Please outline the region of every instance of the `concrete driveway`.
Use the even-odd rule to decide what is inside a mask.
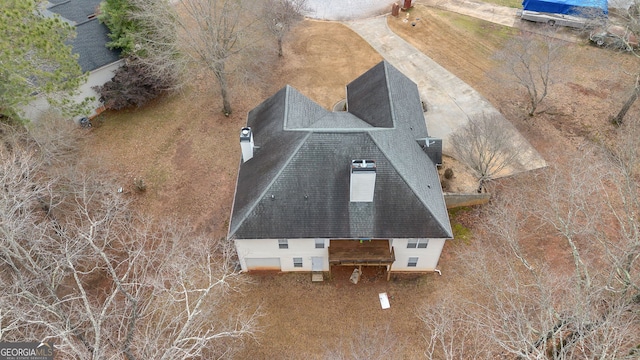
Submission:
[[[450,155],[452,151],[448,140],[449,136],[467,123],[469,118],[484,114],[497,116],[503,120],[505,128],[510,128],[524,148],[517,164],[501,175],[510,175],[516,172],[535,169],[546,166],[546,162],[538,153],[492,105],[474,89],[398,36],[389,29],[385,15],[391,11],[391,5],[395,2],[402,4],[403,0],[307,0],[308,11],[307,16],[313,19],[342,21],[371,45],[386,60],[405,74],[417,84],[422,99],[427,105],[428,111],[424,114],[429,134],[443,139],[444,153]],[[424,0],[418,2],[490,21],[507,26],[517,26],[516,9],[497,6],[471,0],[456,1],[448,0]]]
[[[452,151],[448,140],[449,136],[467,123],[470,117],[486,115],[500,117],[504,123],[505,134],[513,134],[514,139],[524,147],[517,164],[500,175],[505,176],[522,171],[535,169],[546,166],[546,162],[539,154],[495,108],[475,90],[394,33],[388,28],[385,16],[378,15],[390,13],[392,0],[307,0],[310,11],[308,16],[317,19],[342,21],[365,40],[389,62],[417,84],[422,99],[427,105],[428,110],[425,114],[429,134],[443,139],[444,153],[450,155]],[[420,3],[445,8],[450,5],[451,11],[460,12],[504,25],[513,26],[516,20],[515,9],[494,6],[470,0],[463,0],[463,6],[448,0],[425,0]]]
[[[347,25],[364,39],[390,63],[397,68],[417,84],[422,99],[427,105],[428,111],[424,114],[430,136],[443,138],[443,152],[450,155],[452,151],[448,137],[467,123],[469,118],[485,115],[498,117],[503,121],[505,134],[512,134],[515,143],[521,144],[522,152],[517,164],[499,175],[505,176],[522,171],[545,167],[546,163],[536,150],[520,134],[511,123],[507,120],[483,97],[471,87],[391,31],[387,26],[386,17],[371,18],[346,22]]]

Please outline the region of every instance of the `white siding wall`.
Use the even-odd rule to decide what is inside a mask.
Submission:
[[[78,102],[80,102],[89,97],[94,97],[95,99],[90,106],[91,113],[78,116],[76,120],[84,116],[92,116],[96,114],[96,110],[103,104],[98,100],[100,95],[91,87],[103,85],[113,77],[116,70],[124,63],[121,59],[115,62],[104,66],[89,73],[87,82],[79,87],[79,94],[72,99]],[[36,121],[44,113],[48,111],[50,107],[47,101],[44,97],[38,97],[23,108],[23,116],[29,120]]]
[[[323,239],[326,246],[322,249],[315,249],[315,239],[288,239],[288,249],[280,249],[278,239],[236,239],[235,242],[238,255],[243,271],[247,271],[245,258],[280,258],[281,271],[311,271],[312,264],[311,257],[323,257],[323,271],[329,271],[328,252],[329,239]],[[395,252],[396,260],[392,267],[392,271],[433,271],[437,266],[445,241],[444,239],[430,239],[427,248],[407,248],[408,239],[392,239],[392,245]],[[303,266],[298,268],[294,267],[293,257],[300,257],[303,261]],[[408,267],[408,261],[410,257],[418,257],[417,267]]]
[[[315,239],[288,239],[288,249],[280,249],[278,239],[236,239],[235,243],[242,270],[247,271],[245,258],[280,258],[282,271],[312,271],[312,257],[323,257],[323,271],[329,271],[328,256],[328,251],[329,239],[323,239],[326,246],[322,249],[315,249]],[[293,261],[294,257],[302,258],[303,263],[303,267],[294,267]]]
[[[410,239],[393,239],[392,243],[395,253],[396,260],[393,265],[391,271],[433,271],[437,266],[444,244],[446,240],[442,239],[429,239],[427,248],[407,248],[407,244]],[[407,265],[410,257],[418,257],[417,267],[408,267]]]

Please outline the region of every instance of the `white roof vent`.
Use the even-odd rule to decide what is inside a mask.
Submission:
[[[373,202],[375,188],[376,174],[376,165],[374,160],[352,160],[351,166],[350,187],[350,202]]]
[[[243,163],[251,159],[253,156],[254,145],[253,134],[250,127],[245,127],[241,129],[240,138],[240,142],[242,153]]]

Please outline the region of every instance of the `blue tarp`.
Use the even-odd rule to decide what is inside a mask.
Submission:
[[[593,16],[600,15],[608,15],[608,7],[607,0],[523,0],[523,10],[529,10],[531,11],[564,14],[571,15],[589,15]]]

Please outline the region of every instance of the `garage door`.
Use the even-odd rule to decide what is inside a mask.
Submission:
[[[248,271],[257,270],[281,270],[280,258],[246,258],[245,260]]]

